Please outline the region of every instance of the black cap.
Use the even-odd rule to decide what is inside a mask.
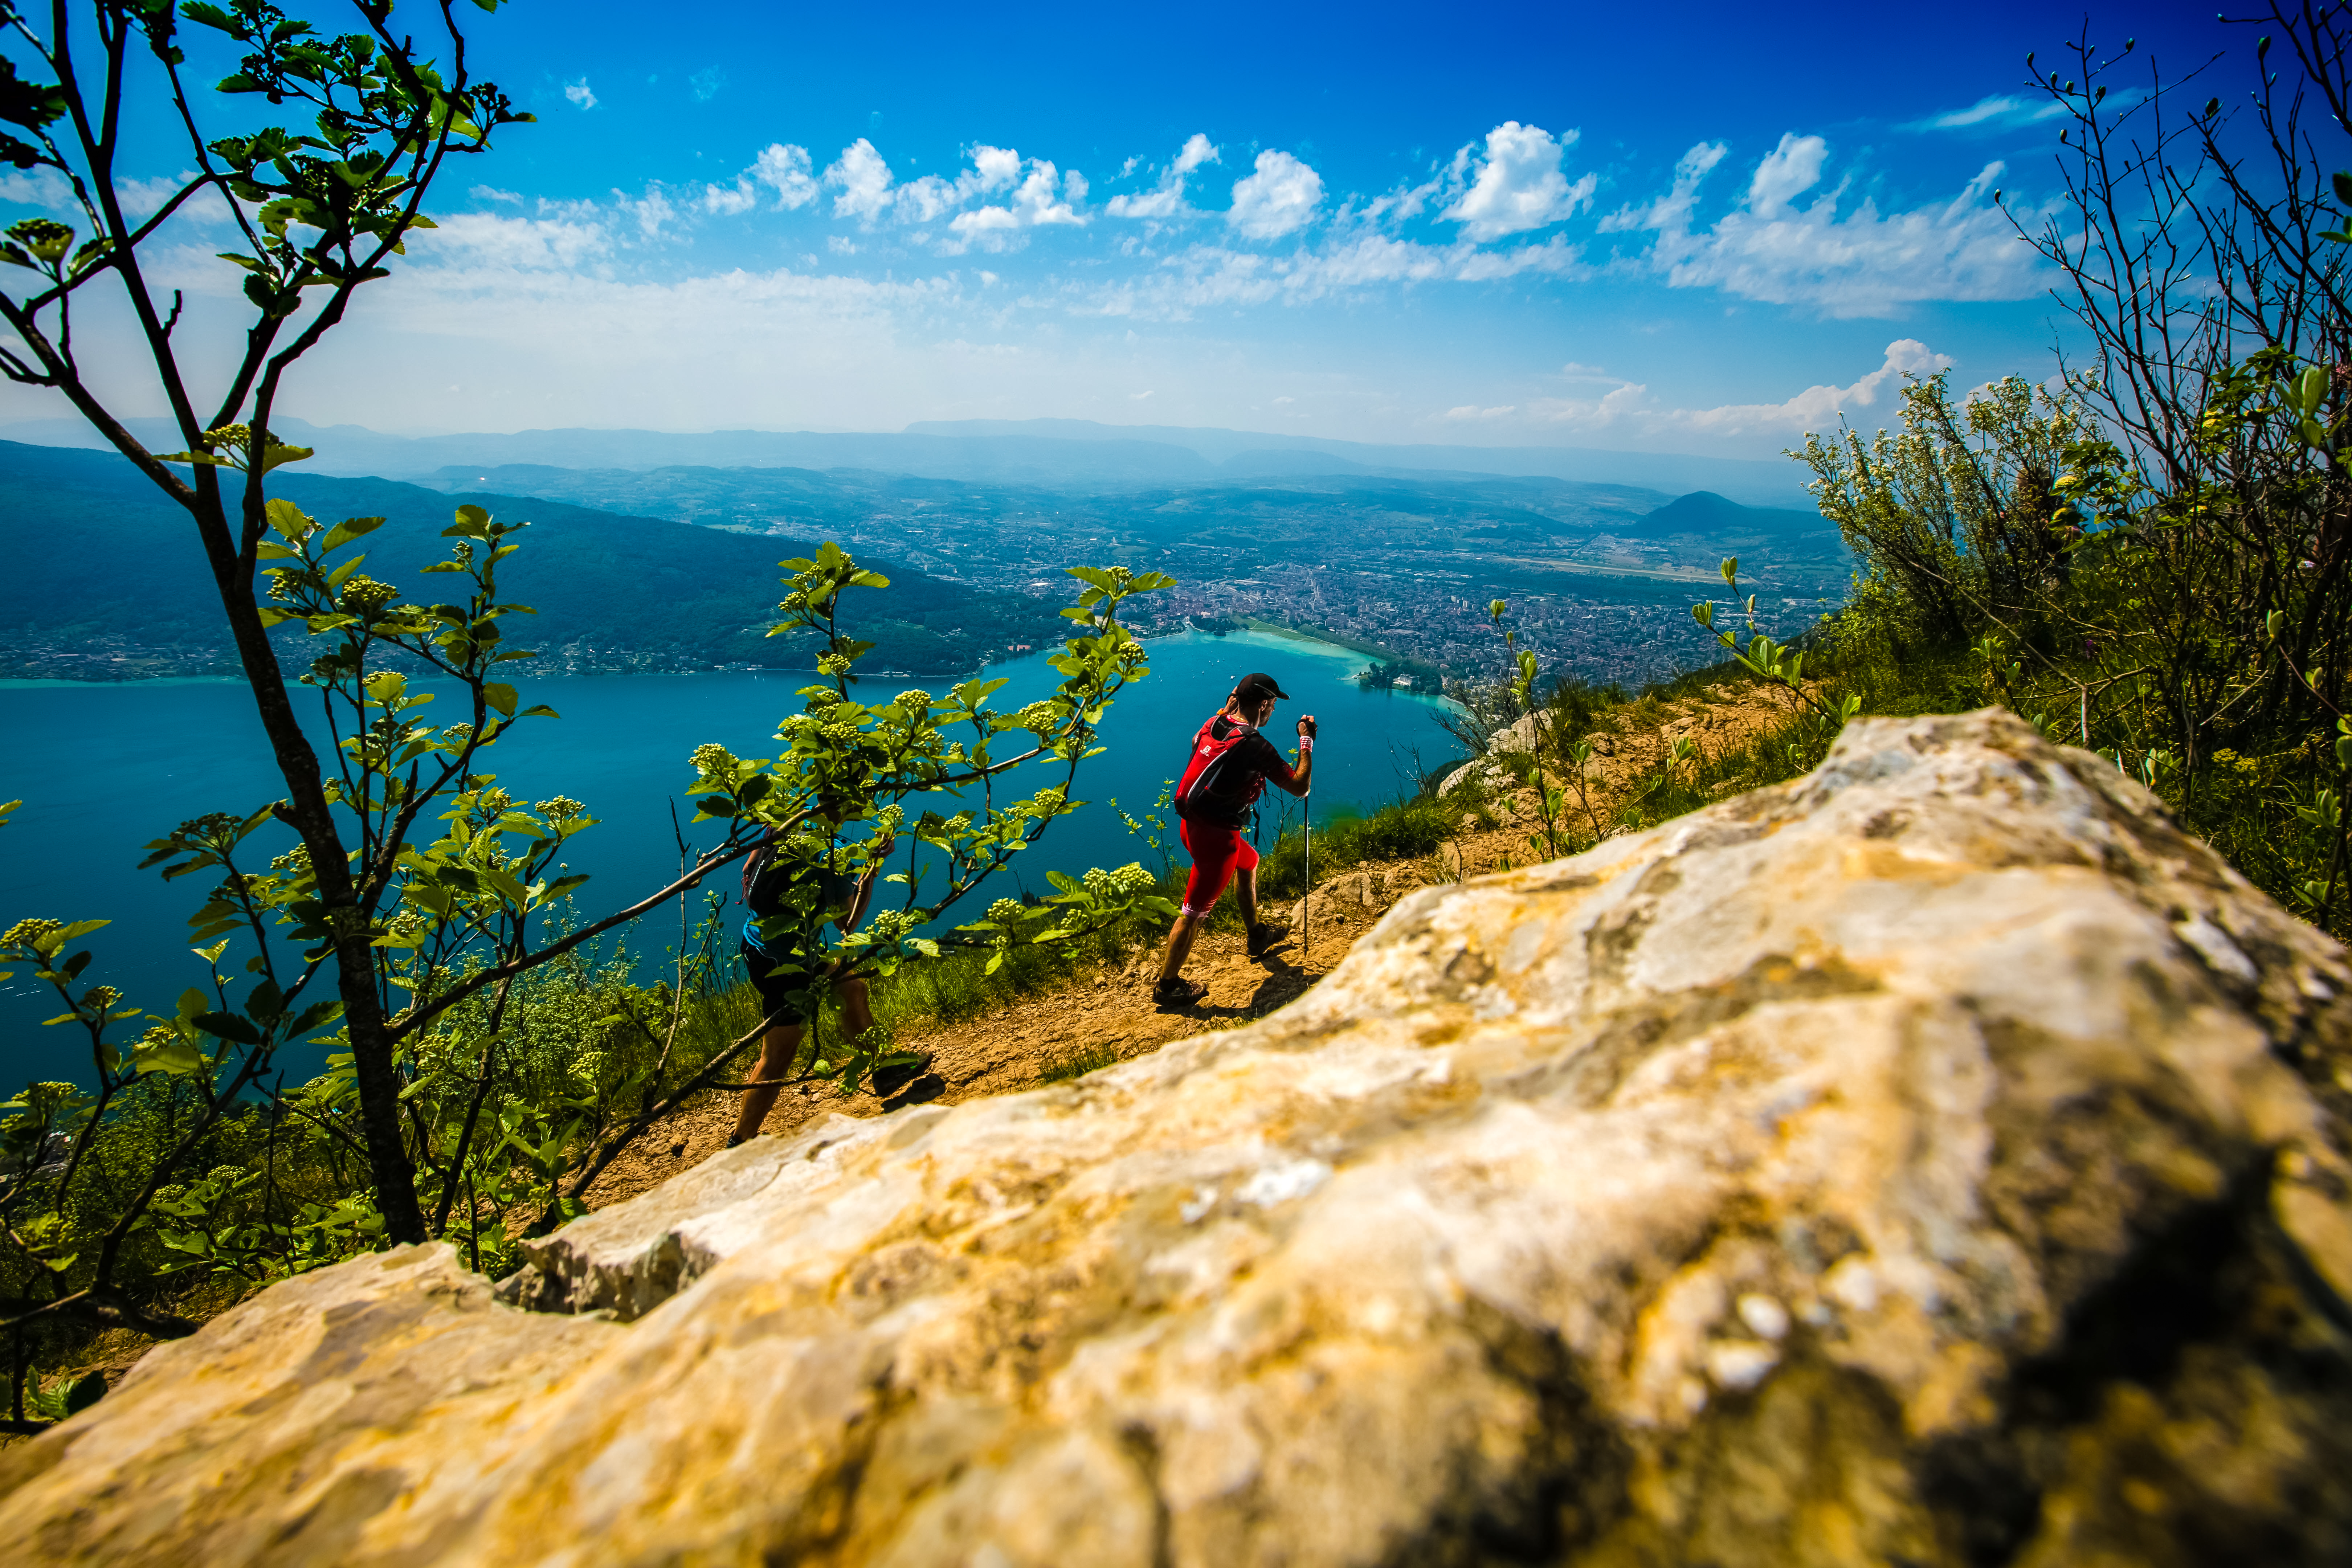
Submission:
[[[1269,696],[1285,700],[1289,700],[1288,694],[1283,691],[1271,675],[1260,672],[1245,675],[1232,693],[1235,698],[1246,700],[1261,700]]]

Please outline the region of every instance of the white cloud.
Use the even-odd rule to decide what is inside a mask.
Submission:
[[[1597,226],[1601,232],[1686,227],[1695,206],[1698,185],[1727,153],[1727,145],[1719,142],[1703,142],[1691,147],[1676,163],[1670,192],[1649,204],[1623,207],[1602,217]]]
[[[1772,218],[1784,213],[1792,200],[1819,183],[1828,143],[1819,136],[1798,137],[1790,132],[1784,134],[1777,147],[1759,163],[1752,178],[1748,196],[1748,209],[1759,217]]]
[[[817,193],[817,184],[812,174],[812,158],[805,148],[793,144],[772,143],[759,153],[750,172],[752,180],[776,192],[778,210],[795,209],[814,201]]]
[[[2066,112],[2066,106],[2054,99],[2036,103],[2011,95],[1990,95],[1964,109],[1945,111],[1898,127],[1903,130],[1919,132],[2007,129],[2047,121]],[[2127,89],[2123,96],[2126,100],[2137,89]]]
[[[950,182],[940,176],[926,176],[898,187],[895,200],[900,217],[907,222],[928,223],[977,196],[1009,187],[1018,179],[1022,160],[1017,151],[982,144],[971,149],[972,166]]]
[[[485,184],[473,186],[468,194],[477,200],[522,205],[524,199],[520,194]]]
[[[1527,244],[1509,250],[1483,249],[1466,241],[1435,247],[1359,230],[1316,251],[1304,248],[1286,258],[1202,244],[1167,258],[1151,276],[1076,292],[1069,306],[1080,313],[1181,321],[1196,310],[1271,303],[1301,304],[1340,293],[1395,283],[1495,280],[1528,274],[1573,279],[1592,276],[1579,248],[1557,235],[1542,245]]]
[[[1446,420],[1458,422],[1491,420],[1507,416],[1517,411],[1517,405],[1507,405],[1483,408],[1473,405],[1454,407],[1447,411],[1444,416]]]
[[[1324,184],[1317,171],[1286,152],[1268,150],[1257,154],[1255,173],[1234,184],[1227,221],[1237,232],[1251,238],[1274,238],[1295,231],[1311,221],[1322,199]]]
[[[1589,436],[1698,437],[1712,447],[1739,437],[1765,437],[1782,441],[1832,426],[1854,410],[1892,405],[1906,376],[1927,376],[1951,366],[1951,358],[1912,338],[1888,343],[1882,364],[1847,386],[1813,385],[1779,403],[1717,405],[1703,409],[1659,406],[1644,384],[1623,380],[1601,397],[1540,399],[1528,406],[1528,420]],[[1445,413],[1445,419],[1469,417],[1460,408]]]
[[[1507,121],[1486,134],[1485,159],[1476,161],[1477,176],[1440,216],[1462,225],[1465,235],[1475,240],[1488,240],[1563,221],[1590,202],[1597,187],[1597,176],[1589,173],[1571,185],[1561,169],[1564,152],[1580,135],[1572,129],[1558,139],[1538,127]],[[1465,171],[1475,161],[1466,146],[1456,157],[1455,169]]]
[[[719,68],[712,67],[689,77],[689,86],[696,101],[708,101],[716,96],[727,83],[727,77]]]
[[[562,89],[563,96],[572,103],[584,111],[595,108],[598,100],[589,85],[587,79],[583,77],[576,82],[565,84]]]
[[[948,226],[963,244],[978,243],[989,249],[1003,249],[1015,241],[1013,230],[1047,226],[1083,226],[1087,219],[1075,208],[1085,200],[1088,187],[1084,176],[1075,170],[1062,175],[1051,161],[1029,160],[1028,173],[1005,205],[988,205],[958,215]],[[1018,162],[1016,154],[1005,153],[1005,157]]]
[[[616,189],[613,192],[615,206],[636,222],[641,236],[647,239],[657,237],[665,226],[679,217],[678,209],[670,202],[667,193],[658,187],[653,187],[642,197],[632,198]]]
[[[710,213],[731,216],[749,212],[758,205],[761,186],[775,192],[774,211],[796,209],[814,200],[818,188],[808,151],[797,145],[774,143],[762,150],[730,186],[707,184],[700,204]]]
[[[572,215],[530,217],[496,213],[467,213],[443,216],[434,229],[411,237],[408,247],[422,258],[461,268],[522,272],[571,271],[606,258],[614,249],[614,236],[602,221]]]
[[[1990,162],[1953,199],[1885,216],[1867,195],[1841,216],[1845,184],[1829,190],[1801,209],[1795,200],[1820,184],[1828,153],[1825,142],[1791,133],[1756,166],[1743,204],[1704,230],[1693,226],[1698,186],[1725,154],[1722,143],[1700,143],[1681,159],[1671,191],[1649,204],[1620,209],[1601,220],[1602,231],[1652,230],[1658,237],[1639,263],[1664,276],[1671,288],[1712,287],[1750,300],[1810,306],[1834,317],[1887,316],[1918,301],[2013,300],[2035,295],[2046,285],[2038,253],[2020,244],[2011,217],[1986,199],[2004,164]]]
[[[53,212],[79,215],[68,181],[52,168],[38,167],[27,172],[8,171],[0,173],[0,203],[32,206]]]
[[[1149,193],[1125,194],[1112,197],[1104,209],[1112,216],[1142,219],[1164,219],[1190,211],[1184,201],[1185,177],[1204,163],[1219,161],[1219,151],[1202,132],[1192,135],[1165,171],[1158,187]],[[1131,159],[1121,172],[1122,177],[1133,168],[1136,161]]]
[[[892,177],[887,164],[867,139],[860,137],[823,174],[823,184],[839,188],[842,194],[835,199],[833,210],[835,216],[854,216],[870,222],[890,204]]]

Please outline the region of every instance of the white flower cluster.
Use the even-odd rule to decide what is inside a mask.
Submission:
[[[934,703],[934,697],[927,691],[910,689],[898,694],[894,700],[895,705],[910,712],[918,713],[927,711]]]
[[[1043,735],[1049,733],[1060,724],[1062,715],[1056,704],[1047,700],[1025,705],[1015,717],[1015,724],[1019,728]]]
[[[1088,893],[1098,899],[1129,895],[1145,890],[1155,884],[1156,879],[1138,863],[1132,863],[1109,871],[1099,868],[1087,869],[1081,881]]]
[[[722,776],[731,773],[736,760],[725,746],[713,742],[707,742],[694,748],[690,760],[699,774],[706,776]]]
[[[877,942],[896,942],[909,933],[920,923],[919,917],[908,910],[886,910],[874,915],[868,924],[868,931]]]
[[[1000,925],[1009,925],[1018,922],[1027,912],[1026,907],[1019,900],[1009,898],[1002,898],[990,904],[987,912],[987,920]]]

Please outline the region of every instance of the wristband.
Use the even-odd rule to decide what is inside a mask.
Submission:
[[[1314,746],[1314,737],[1301,734],[1298,738],[1297,752],[1302,758],[1311,755]]]

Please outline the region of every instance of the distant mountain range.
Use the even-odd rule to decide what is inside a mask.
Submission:
[[[406,437],[350,425],[321,427],[289,417],[277,424],[280,437],[315,448],[310,472],[412,479],[451,468],[530,465],[566,468],[626,469],[667,467],[845,468],[965,481],[1041,485],[1211,483],[1272,475],[1347,474],[1425,479],[1489,476],[1540,477],[1644,488],[1670,494],[1704,488],[1742,502],[1769,506],[1804,504],[1800,474],[1790,463],[1560,447],[1372,445],[1300,436],[1168,426],[1116,426],[1078,420],[924,422],[898,433],[720,432],[678,433],[625,429],[563,429]],[[34,445],[95,447],[102,443],[79,420],[54,419],[0,426],[0,437]],[[181,438],[166,420],[130,420],[133,433],[158,449],[176,447]]]
[[[1171,574],[1177,587],[1134,606],[1139,630],[1266,620],[1456,672],[1490,663],[1497,645],[1483,607],[1496,597],[1527,608],[1529,647],[1597,678],[1639,681],[1675,665],[1680,656],[1644,618],[1713,590],[1721,557],[1738,553],[1748,580],[1787,609],[1840,597],[1852,566],[1835,529],[1811,509],[1753,507],[1713,489],[1675,495],[1633,483],[1370,466],[1327,452],[1210,447],[1027,436],[798,437],[551,432],[484,440],[547,447],[568,462],[446,462],[399,479],[321,472],[317,459],[273,474],[270,489],[320,516],[384,515],[391,523],[366,541],[371,574],[420,596],[436,581],[413,575],[444,551],[438,531],[465,500],[535,522],[509,577],[516,597],[541,612],[521,632],[554,670],[647,671],[804,663],[808,653],[762,635],[774,617],[779,562],[832,538],[883,568],[895,588],[856,611],[878,649],[872,668],[928,676],[967,673],[1005,650],[1059,642],[1069,565],[1114,563]],[[0,441],[0,675],[118,679],[224,670],[227,650],[206,570],[186,519],[116,453]],[[645,463],[670,447],[801,442],[918,447],[1061,478],[966,479],[850,466]],[[410,463],[470,438],[447,437],[388,447]],[[331,458],[343,431],[281,430]],[[347,464],[385,439],[362,431],[341,450]],[[1104,459],[1098,478],[1071,478],[1080,456]],[[1182,469],[1181,477],[1138,477],[1153,464]]]

